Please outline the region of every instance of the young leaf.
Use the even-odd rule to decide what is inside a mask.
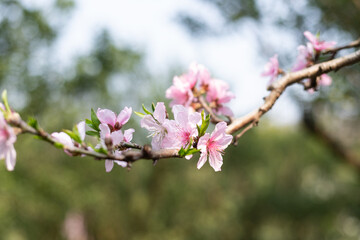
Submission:
[[[85,119],[85,123],[90,126],[91,124],[92,126],[92,121],[88,119]]]
[[[58,142],[55,142],[54,145],[56,148],[63,149],[64,145]]]
[[[100,137],[99,132],[93,131],[86,131],[86,135]]]
[[[156,104],[152,103],[152,110],[154,113],[155,109],[155,105]]]
[[[148,114],[152,115],[152,113],[147,109],[146,108],[144,105],[145,104],[142,104],[142,108],[146,114]]]
[[[3,90],[2,95],[2,99],[7,113],[11,113],[11,110],[8,103],[7,94],[7,90]]]
[[[182,146],[178,153],[180,157],[184,157],[186,154],[186,152],[184,148]]]
[[[197,152],[200,152],[200,150],[193,148],[192,149],[188,149],[186,152],[186,155],[191,155]]]
[[[94,130],[100,131],[99,126],[101,123],[98,118],[94,110],[92,108],[91,110],[91,119],[93,126]]]
[[[93,148],[95,152],[101,153],[104,154],[108,154],[107,150],[101,147],[102,148],[96,149],[98,148]]]
[[[143,118],[145,115],[145,114],[135,111],[134,112],[135,114]]]
[[[76,133],[69,130],[65,130],[67,129],[63,130],[63,132],[64,132],[68,135],[75,141],[79,143],[80,143],[82,142],[80,136],[76,134]]]
[[[37,120],[33,117],[29,117],[27,122],[29,126],[30,126],[37,130],[39,129],[39,126]]]

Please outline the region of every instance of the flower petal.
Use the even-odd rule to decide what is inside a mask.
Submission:
[[[13,145],[10,145],[7,150],[6,154],[5,155],[5,160],[6,166],[8,171],[13,171],[15,167],[16,161],[16,153],[15,149]]]
[[[128,165],[126,161],[122,161],[114,160],[114,162],[118,164],[120,166],[124,168],[128,166],[126,165]]]
[[[166,110],[165,106],[163,102],[158,102],[155,108],[155,110],[153,114],[156,120],[157,120],[161,123],[163,123],[165,121],[166,115]]]
[[[112,169],[114,165],[114,161],[112,160],[105,160],[105,166],[106,172],[110,172]]]
[[[135,131],[135,130],[131,128],[126,130],[125,129],[124,136],[124,141],[126,142],[130,142],[132,140],[133,136],[133,134]]]
[[[101,139],[105,139],[105,137],[110,136],[110,129],[108,125],[103,123],[99,125],[100,133],[100,137]]]
[[[114,126],[116,121],[116,115],[113,111],[106,109],[100,109],[100,107],[97,111],[97,114],[96,114],[98,118],[101,123],[108,124],[112,126]]]
[[[81,139],[83,141],[85,138],[85,121],[82,121],[78,123],[77,126],[78,131]]]
[[[123,140],[124,142],[124,136],[121,130],[117,130],[119,131],[112,132],[111,135],[112,143],[113,145],[117,145],[121,143]]]
[[[132,108],[125,107],[120,113],[117,118],[117,122],[122,126],[128,122],[131,116],[132,112]]]
[[[197,164],[197,169],[200,169],[205,163],[207,159],[207,154],[206,152],[202,152],[200,156],[199,160]]]
[[[210,151],[209,156],[209,162],[211,167],[217,172],[217,171],[221,171],[221,167],[223,163],[223,160],[221,154],[217,151]]]

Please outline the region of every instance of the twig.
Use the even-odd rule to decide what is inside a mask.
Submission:
[[[360,38],[346,45],[334,48],[329,49],[323,52],[323,54],[330,54],[330,53],[335,55],[338,51],[345,49],[353,48],[355,47],[359,47],[360,45]]]
[[[206,111],[210,114],[212,123],[214,123],[215,124],[219,122],[224,121],[224,120],[220,118],[213,112],[211,108],[206,102],[203,96],[199,96],[199,98],[198,98],[201,105]]]
[[[77,155],[84,155],[93,157],[98,160],[116,160],[129,162],[133,162],[141,159],[154,160],[168,158],[179,158],[178,150],[172,149],[165,149],[154,151],[151,150],[151,147],[146,145],[142,147],[136,144],[130,143],[123,143],[121,146],[135,149],[133,150],[122,151],[121,155],[116,156],[110,153],[101,153],[90,150],[88,150],[86,146],[83,148],[72,146],[63,146],[63,149],[72,154]],[[28,125],[27,123],[20,119],[10,119],[8,123],[20,129],[21,129],[22,133],[27,133],[38,136],[53,145],[59,143],[49,134],[41,129],[36,129]]]

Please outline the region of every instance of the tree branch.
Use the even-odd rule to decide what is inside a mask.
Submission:
[[[346,66],[354,64],[360,62],[360,50],[342,57],[325,62],[317,64],[305,69],[295,72],[287,73],[276,82],[269,86],[268,90],[270,90],[269,96],[265,97],[265,101],[261,107],[242,117],[235,119],[227,128],[226,132],[229,134],[233,134],[250,123],[254,123],[257,124],[260,119],[260,117],[270,110],[281,95],[287,87],[295,83],[299,82],[303,79],[307,78],[311,78],[319,76],[324,73],[327,73],[332,71],[336,71]]]
[[[122,151],[121,155],[116,156],[112,154],[108,153],[107,154],[103,153],[96,152],[92,150],[88,150],[87,146],[81,147],[63,146],[63,149],[70,153],[74,155],[84,155],[93,157],[98,160],[114,160],[125,161],[129,163],[134,162],[141,159],[154,160],[168,158],[179,158],[178,150],[172,149],[164,149],[153,151],[150,146],[146,145],[144,146],[140,146],[136,144],[128,143],[124,143],[119,147],[134,148],[126,151]],[[46,141],[55,146],[58,142],[48,133],[41,129],[36,129],[28,125],[28,124],[18,117],[16,118],[11,118],[7,121],[12,125],[20,129],[20,133],[27,133],[38,136],[42,139]]]

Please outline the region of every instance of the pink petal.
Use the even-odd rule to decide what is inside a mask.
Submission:
[[[126,161],[122,161],[114,160],[114,162],[118,164],[120,166],[124,168],[128,166],[126,165],[128,165]]]
[[[155,121],[152,116],[148,115],[146,115],[146,116],[142,118],[141,123],[141,127],[144,128],[145,128],[150,131],[156,131],[156,128],[157,130],[159,126]]]
[[[116,121],[116,115],[113,111],[106,109],[100,109],[100,107],[97,111],[97,116],[100,122],[106,124],[110,124],[108,125],[114,126]]]
[[[227,148],[230,144],[232,142],[233,136],[228,134],[225,134],[221,137],[223,138],[218,139],[216,143],[217,143],[219,150],[223,150]]]
[[[166,115],[166,110],[165,106],[163,102],[158,102],[155,108],[155,110],[153,114],[156,120],[157,120],[161,123],[163,123],[165,121]]]
[[[13,171],[15,167],[16,161],[16,153],[15,149],[13,145],[10,145],[7,150],[5,156],[5,160],[6,166],[8,171]]]
[[[304,35],[311,43],[315,45],[316,43],[317,45],[318,40],[313,34],[308,31],[306,31],[305,30]]]
[[[131,116],[132,112],[132,108],[125,107],[120,113],[117,118],[117,122],[122,126],[128,122]]]
[[[81,139],[83,141],[85,138],[85,121],[82,121],[78,123],[77,126],[78,131]]]
[[[201,136],[198,142],[197,149],[198,149],[202,152],[206,152],[207,150],[207,144],[210,138],[210,134],[209,133],[205,133],[202,137]]]
[[[209,158],[209,162],[211,167],[217,172],[217,171],[221,171],[221,167],[223,163],[223,160],[221,154],[217,151],[210,151]]]
[[[124,137],[122,131],[120,130],[116,131],[115,131],[111,133],[111,137],[113,145],[116,145],[120,144],[123,140],[124,142]]]
[[[199,160],[197,164],[197,169],[200,169],[205,163],[207,159],[207,154],[206,152],[202,152],[200,156]]]
[[[327,86],[331,85],[332,81],[332,79],[329,75],[325,74],[322,74],[320,80],[319,85],[326,86]]]
[[[225,122],[220,122],[218,123],[217,123],[214,130],[211,135],[211,139],[216,140],[220,135],[225,134],[225,132],[227,125]]]
[[[105,138],[110,136],[110,131],[111,133],[109,126],[106,124],[103,123],[99,125],[100,133],[100,137],[101,139],[105,139]]]
[[[125,129],[124,136],[124,141],[126,142],[130,142],[132,140],[133,136],[133,134],[135,131],[135,130],[131,128],[126,130]]]
[[[55,132],[50,135],[58,142],[64,145],[64,146],[73,147],[74,145],[72,140],[70,136],[63,132]]]
[[[110,172],[112,169],[114,165],[114,161],[112,160],[105,160],[105,168],[106,172]]]

